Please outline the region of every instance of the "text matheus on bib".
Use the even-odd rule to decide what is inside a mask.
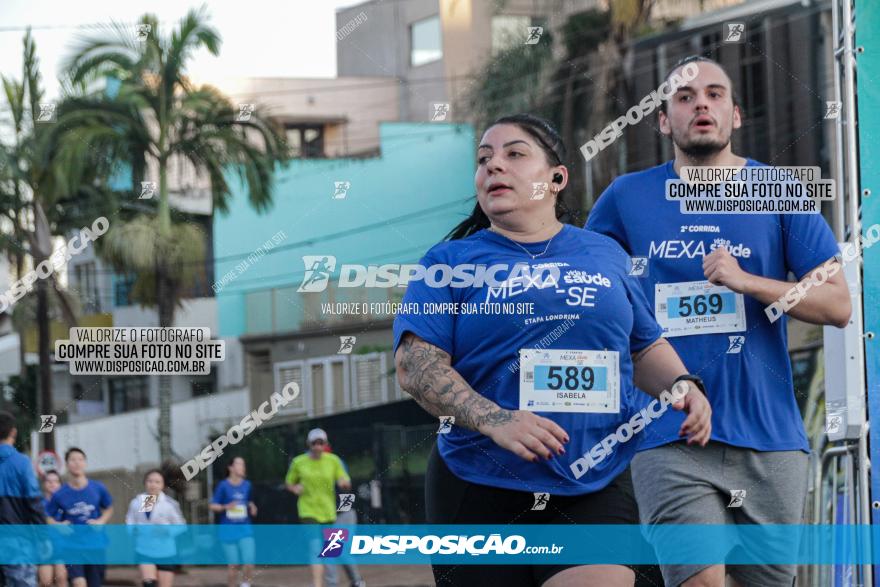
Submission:
[[[586,227],[615,238],[632,257],[647,257],[646,269],[639,282],[666,336],[691,372],[703,378],[713,411],[711,439],[757,450],[810,450],[793,388],[785,319],[770,323],[759,300],[707,282],[702,269],[703,258],[719,247],[726,247],[745,272],[785,282],[789,270],[800,280],[812,269],[838,254],[838,246],[828,225],[819,214],[680,214],[679,203],[665,200],[665,184],[668,179],[679,179],[671,162],[617,178],[600,197],[590,214]],[[679,440],[678,431],[684,419],[683,413],[670,410],[643,432],[647,439],[639,446],[642,450]],[[762,165],[749,158],[748,166]],[[643,402],[651,401],[642,393]]]
[[[483,434],[456,426],[447,434],[438,434],[438,451],[454,474],[470,482],[511,489],[575,496],[602,489],[626,468],[635,453],[638,438],[616,446],[613,454],[578,478],[572,473],[572,463],[637,413],[633,386],[631,353],[644,349],[662,335],[637,281],[627,275],[628,256],[613,239],[566,224],[551,242],[518,243],[485,229],[467,238],[434,245],[420,262],[422,266],[475,264],[488,266],[506,264],[512,271],[495,273],[495,281],[466,287],[433,287],[422,280],[409,282],[403,302],[427,307],[431,304],[520,304],[534,311],[511,314],[479,312],[398,314],[394,323],[395,352],[405,332],[410,332],[450,354],[453,368],[479,393],[506,409],[533,411],[558,423],[570,436],[566,454],[533,464],[502,448]],[[516,264],[525,265],[526,271],[515,271]]]

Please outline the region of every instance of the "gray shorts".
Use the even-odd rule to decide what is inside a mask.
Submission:
[[[784,451],[762,452],[712,441],[704,448],[678,442],[639,452],[632,462],[631,471],[641,522],[648,525],[677,524],[802,524],[808,476],[808,455],[801,451]],[[792,587],[796,574],[796,565],[728,565],[726,570],[742,587]],[[676,548],[655,535],[653,541],[649,527],[647,533],[661,562],[661,569],[666,586],[675,587],[712,564],[677,564],[663,565],[663,548]],[[731,490],[743,490],[747,491],[739,507],[728,507],[732,501]]]

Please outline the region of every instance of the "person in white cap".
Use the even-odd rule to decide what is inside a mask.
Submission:
[[[347,491],[351,488],[350,479],[339,457],[332,453],[325,452],[324,448],[328,441],[327,433],[318,427],[309,431],[307,437],[308,451],[293,458],[285,479],[287,489],[298,496],[297,505],[300,521],[305,524],[330,524],[336,521],[336,485]],[[324,583],[323,565],[312,565],[312,574],[315,587],[323,587]]]

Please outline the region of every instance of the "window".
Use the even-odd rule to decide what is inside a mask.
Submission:
[[[290,362],[276,363],[274,368],[275,374],[275,391],[281,391],[287,383],[294,382],[300,386],[300,395],[294,401],[290,403],[281,410],[282,413],[291,412],[306,413],[310,402],[311,394],[304,380],[303,361],[288,361]]]
[[[322,416],[342,411],[349,407],[349,368],[346,356],[334,356],[315,358],[305,361],[291,361],[275,364],[275,390],[279,391],[288,383],[293,381],[299,384],[301,392],[298,398],[281,410],[282,413],[304,413],[311,417]]]
[[[289,124],[285,126],[286,136],[293,157],[304,158],[321,158],[325,156],[324,149],[324,131],[323,126],[317,125],[301,125]]]
[[[385,353],[371,353],[363,355],[351,355],[352,366],[353,396],[353,407],[359,407],[385,402],[388,398],[386,358]]]
[[[410,61],[412,66],[419,66],[442,58],[441,28],[439,16],[433,16],[414,23],[410,26]]]
[[[114,414],[126,412],[150,407],[148,377],[132,376],[121,378],[108,380],[110,395],[110,413]]]
[[[128,276],[114,275],[114,303],[115,307],[124,307],[132,305],[131,297],[131,291],[135,280],[135,276]]]
[[[74,269],[76,284],[79,294],[83,304],[83,309],[85,313],[95,313],[100,312],[100,299],[97,287],[96,267],[94,262],[78,263]]]

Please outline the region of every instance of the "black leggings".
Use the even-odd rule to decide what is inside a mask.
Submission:
[[[435,445],[429,458],[426,476],[426,511],[428,524],[639,524],[638,511],[634,496],[629,468],[600,491],[579,496],[551,495],[548,505],[544,510],[532,510],[534,493],[499,488],[468,482],[457,477],[445,464]],[[550,565],[435,565],[431,567],[438,587],[467,587],[496,584],[505,587],[538,587],[554,575],[570,567],[579,566],[574,564]],[[643,587],[663,586],[658,566],[628,566],[636,572],[636,585]]]

